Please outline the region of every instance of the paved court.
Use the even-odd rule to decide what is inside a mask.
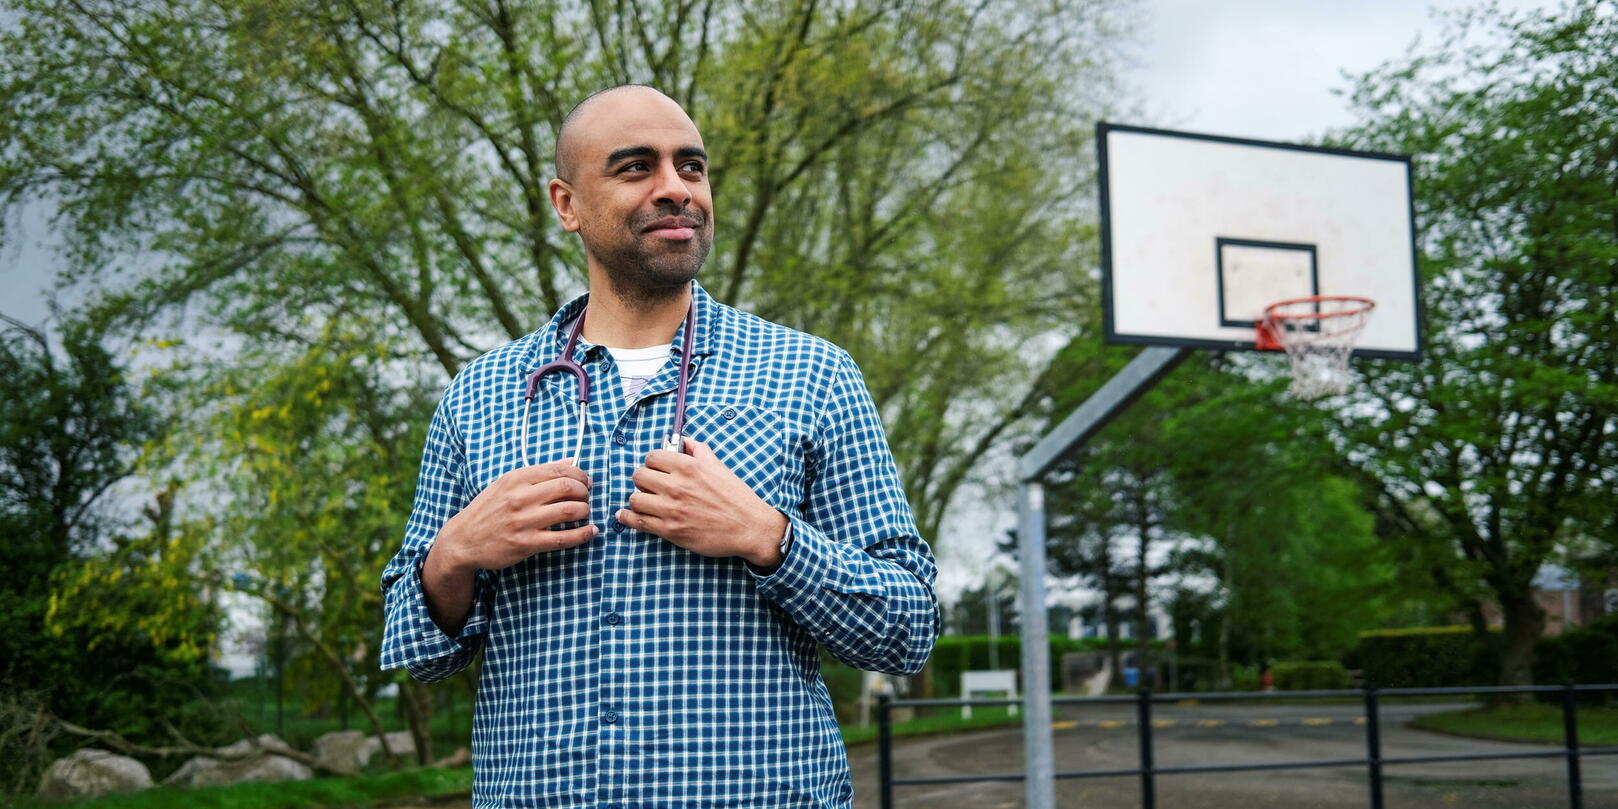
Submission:
[[[1359,706],[1210,705],[1206,706],[1155,706],[1155,755],[1158,766],[1359,758],[1365,755],[1364,727],[1356,721]],[[1542,809],[1568,807],[1564,759],[1388,766],[1385,788],[1386,809]],[[1369,805],[1365,768],[1160,776],[1157,780],[1158,809],[1363,809]],[[1132,705],[1057,706],[1056,770],[1127,769],[1139,765]],[[1022,771],[1022,730],[1009,728],[904,741],[896,745],[895,772],[898,777]],[[1455,704],[1394,704],[1383,707],[1381,728],[1385,756],[1443,755],[1479,752],[1544,751],[1545,747],[1459,738],[1406,728],[1404,722],[1421,713],[1454,709]],[[896,787],[896,806],[932,809],[1013,809],[1024,806],[1021,782],[981,782],[964,784]],[[1058,779],[1055,789],[1060,809],[1133,809],[1141,805],[1139,778]],[[1585,807],[1618,807],[1618,755],[1584,759]],[[878,809],[875,745],[860,745],[850,751],[856,790],[855,809]]]

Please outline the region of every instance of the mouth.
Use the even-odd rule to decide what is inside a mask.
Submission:
[[[667,216],[654,221],[644,228],[642,232],[656,238],[675,240],[688,240],[694,238],[698,224],[694,218],[683,216]]]

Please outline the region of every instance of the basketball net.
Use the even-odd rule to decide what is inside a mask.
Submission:
[[[1298,398],[1311,399],[1343,393],[1351,381],[1347,365],[1355,342],[1376,303],[1368,298],[1348,296],[1313,296],[1278,302],[1265,308],[1263,317],[1257,322],[1257,348],[1264,350],[1285,350],[1294,377],[1289,391]]]

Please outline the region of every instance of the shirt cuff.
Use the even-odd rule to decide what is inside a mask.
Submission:
[[[474,637],[486,634],[488,619],[485,592],[489,582],[489,571],[477,570],[473,593],[473,603],[464,626],[454,637],[445,633],[431,617],[426,601],[422,573],[427,554],[423,553],[412,566],[408,574],[395,581],[393,588],[396,592],[387,623],[395,642],[385,645],[380,668],[386,670],[435,659],[474,648]]]
[[[783,606],[819,599],[823,589],[880,595],[881,589],[872,594],[868,588],[856,585],[848,586],[838,580],[838,571],[842,570],[841,558],[846,549],[810,523],[797,516],[787,514],[792,544],[779,566],[773,572],[763,573],[749,565],[749,570],[761,595]]]
[[[790,545],[793,535],[793,527],[791,519],[785,512],[779,512],[788,518],[781,540],[777,543],[784,558],[774,566],[767,568],[753,565],[750,561],[746,563],[747,569],[756,577],[765,577],[771,575],[785,563],[785,557],[790,551]]]

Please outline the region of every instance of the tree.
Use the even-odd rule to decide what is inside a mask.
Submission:
[[[210,0],[192,3],[18,0],[15,23],[0,38],[0,201],[51,197],[69,234],[75,280],[107,286],[93,310],[109,327],[138,330],[185,310],[207,325],[294,349],[310,342],[301,317],[341,321],[388,344],[391,356],[434,363],[442,378],[494,343],[528,333],[584,282],[581,249],[550,217],[544,189],[555,132],[571,103],[605,84],[641,80],[661,87],[692,110],[716,159],[712,177],[724,230],[703,279],[722,299],[836,340],[857,356],[882,412],[924,534],[935,540],[948,504],[985,449],[1026,419],[1033,400],[1020,396],[1046,358],[1028,347],[1031,336],[1068,330],[1068,312],[1090,298],[1094,229],[1084,224],[1093,167],[1083,145],[1109,85],[1117,30],[1112,0],[1046,5],[935,0],[914,4],[867,0],[832,7],[806,0],[761,7],[711,0],[648,7],[545,0],[344,0]],[[106,284],[132,254],[151,267],[133,283]]]
[[[1618,454],[1618,143],[1618,16],[1600,0],[1575,0],[1557,12],[1506,13],[1490,6],[1454,17],[1443,42],[1427,53],[1395,61],[1358,78],[1351,96],[1363,123],[1334,137],[1335,143],[1413,154],[1428,351],[1420,364],[1366,364],[1366,382],[1340,414],[1346,457],[1375,498],[1382,530],[1390,540],[1424,547],[1426,569],[1482,625],[1482,605],[1492,600],[1502,612],[1500,683],[1531,683],[1533,648],[1544,627],[1544,613],[1533,600],[1531,582],[1541,565],[1571,539],[1597,537],[1610,547]]]
[[[1084,574],[1102,595],[1103,616],[1116,635],[1116,597],[1126,592],[1141,606],[1171,583],[1177,600],[1208,602],[1204,617],[1217,623],[1217,632],[1204,633],[1205,652],[1219,660],[1220,679],[1229,684],[1232,657],[1258,664],[1271,657],[1332,658],[1349,649],[1360,630],[1376,626],[1394,609],[1421,595],[1398,578],[1393,545],[1380,543],[1360,487],[1341,473],[1329,415],[1285,395],[1278,360],[1242,354],[1196,353],[1059,466],[1050,485],[1049,557],[1057,572]],[[1101,346],[1092,338],[1071,343],[1061,354],[1063,385],[1053,397],[1053,424],[1090,396],[1133,352]],[[1133,563],[1122,559],[1128,546]]]
[[[43,331],[5,317],[0,338],[0,498],[0,526],[7,543],[6,563],[0,567],[0,700],[10,705],[28,704],[57,717],[149,738],[161,732],[155,718],[166,715],[183,727],[175,709],[198,694],[213,694],[215,681],[203,656],[222,618],[205,601],[190,593],[136,588],[123,574],[132,570],[127,564],[147,549],[169,548],[167,494],[160,493],[146,513],[146,525],[130,525],[120,517],[109,493],[132,477],[144,446],[158,439],[167,427],[146,401],[150,393],[133,382],[93,329],[77,319],[61,324],[58,345]],[[32,787],[37,782],[39,761],[4,750],[0,785]],[[86,626],[75,622],[106,602],[120,604],[125,619],[121,624]],[[148,620],[160,614],[187,624],[181,641],[150,631]],[[60,583],[75,578],[94,583],[84,601],[59,599]],[[20,738],[2,733],[6,745]]]

